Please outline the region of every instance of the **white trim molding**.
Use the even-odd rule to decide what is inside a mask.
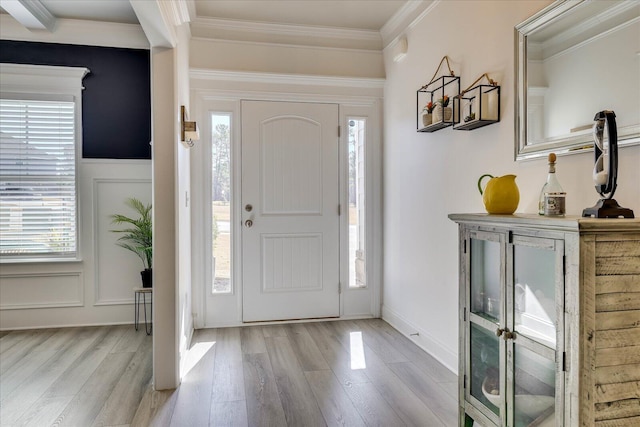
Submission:
[[[54,29],[56,24],[56,17],[44,6],[40,0],[3,0],[2,5],[3,9],[12,16],[25,27],[31,30],[47,30],[51,33]]]
[[[94,306],[133,304],[135,299],[131,288],[140,286],[139,261],[128,253],[123,252],[122,256],[126,256],[126,264],[120,261],[118,270],[131,279],[124,279],[120,277],[119,283],[105,283],[101,282],[103,261],[108,263],[109,270],[113,268],[114,253],[108,256],[101,255],[101,249],[106,250],[112,249],[111,244],[105,246],[104,235],[104,216],[113,214],[124,208],[124,206],[108,206],[111,211],[106,211],[106,206],[101,206],[101,189],[111,185],[111,191],[126,190],[119,192],[122,198],[137,196],[135,192],[131,193],[133,185],[148,185],[150,190],[152,183],[151,179],[137,178],[101,178],[92,178],[91,196],[92,200],[93,222],[93,249],[94,271]],[[118,293],[110,298],[104,296],[102,291],[104,287],[117,287]],[[118,277],[119,275],[111,271],[111,277]],[[131,283],[131,287],[123,285],[125,281]]]
[[[219,70],[203,69],[191,68],[190,73],[190,79],[260,83],[271,84],[303,85],[308,86],[326,86],[379,89],[383,89],[386,80],[381,78],[364,78],[342,77],[319,76],[309,75],[285,74],[250,72]]]
[[[401,8],[381,27],[380,34],[383,43],[383,47],[387,47],[396,37],[406,29],[406,22],[412,19],[419,7],[426,1],[422,0],[410,0],[405,2]]]
[[[84,305],[84,281],[82,272],[70,272],[48,273],[37,273],[3,274],[1,278],[0,294],[2,295],[0,306],[0,310],[10,310],[69,307],[80,307]],[[34,288],[39,288],[39,292]]]
[[[149,43],[140,25],[69,19],[58,19],[54,32],[38,31],[30,31],[9,15],[0,14],[0,38],[6,40],[69,44],[79,45],[113,47],[140,49],[149,49]]]
[[[207,18],[201,17],[191,23],[191,29],[193,36],[208,39],[216,39],[296,45],[362,49],[379,51],[383,47],[379,31],[371,30],[327,27],[318,26],[260,22],[215,18]]]
[[[2,78],[0,85],[0,91],[14,93],[18,92],[22,93],[49,94],[71,94],[78,97],[81,95],[82,85],[82,79],[91,71],[83,67],[69,67],[36,65],[22,64],[0,63],[0,74]]]

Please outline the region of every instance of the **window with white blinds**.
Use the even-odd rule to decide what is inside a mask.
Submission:
[[[76,257],[77,248],[76,136],[75,132],[76,126],[75,101],[3,99],[0,103],[0,256],[5,259]]]

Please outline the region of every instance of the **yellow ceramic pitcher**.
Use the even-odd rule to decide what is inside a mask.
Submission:
[[[483,174],[478,181],[478,188],[483,198],[484,205],[488,213],[493,214],[512,214],[517,209],[519,202],[519,191],[515,181],[516,175],[507,175],[500,177],[494,177],[489,174]],[[485,177],[491,177],[483,192],[482,182]]]

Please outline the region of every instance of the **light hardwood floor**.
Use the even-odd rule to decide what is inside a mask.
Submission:
[[[151,379],[151,337],[146,335],[143,329],[136,332],[132,325],[33,330],[3,333],[0,338],[0,426],[94,426],[128,425],[132,420]]]
[[[177,391],[146,392],[131,426],[305,426],[457,426],[457,377],[384,321],[373,320],[343,321],[201,330],[195,332],[189,356],[192,367]]]
[[[455,426],[457,422],[457,377],[385,322],[380,319],[197,330],[185,361],[189,371],[176,391],[153,391],[149,385],[151,374],[151,340],[141,330],[137,333],[129,326],[12,332],[0,335],[1,366],[0,387],[0,421],[1,425],[142,426],[373,426]]]

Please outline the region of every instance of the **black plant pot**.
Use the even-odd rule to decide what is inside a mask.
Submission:
[[[143,288],[151,288],[152,286],[152,269],[146,269],[143,271],[141,271],[142,282],[143,284]]]

